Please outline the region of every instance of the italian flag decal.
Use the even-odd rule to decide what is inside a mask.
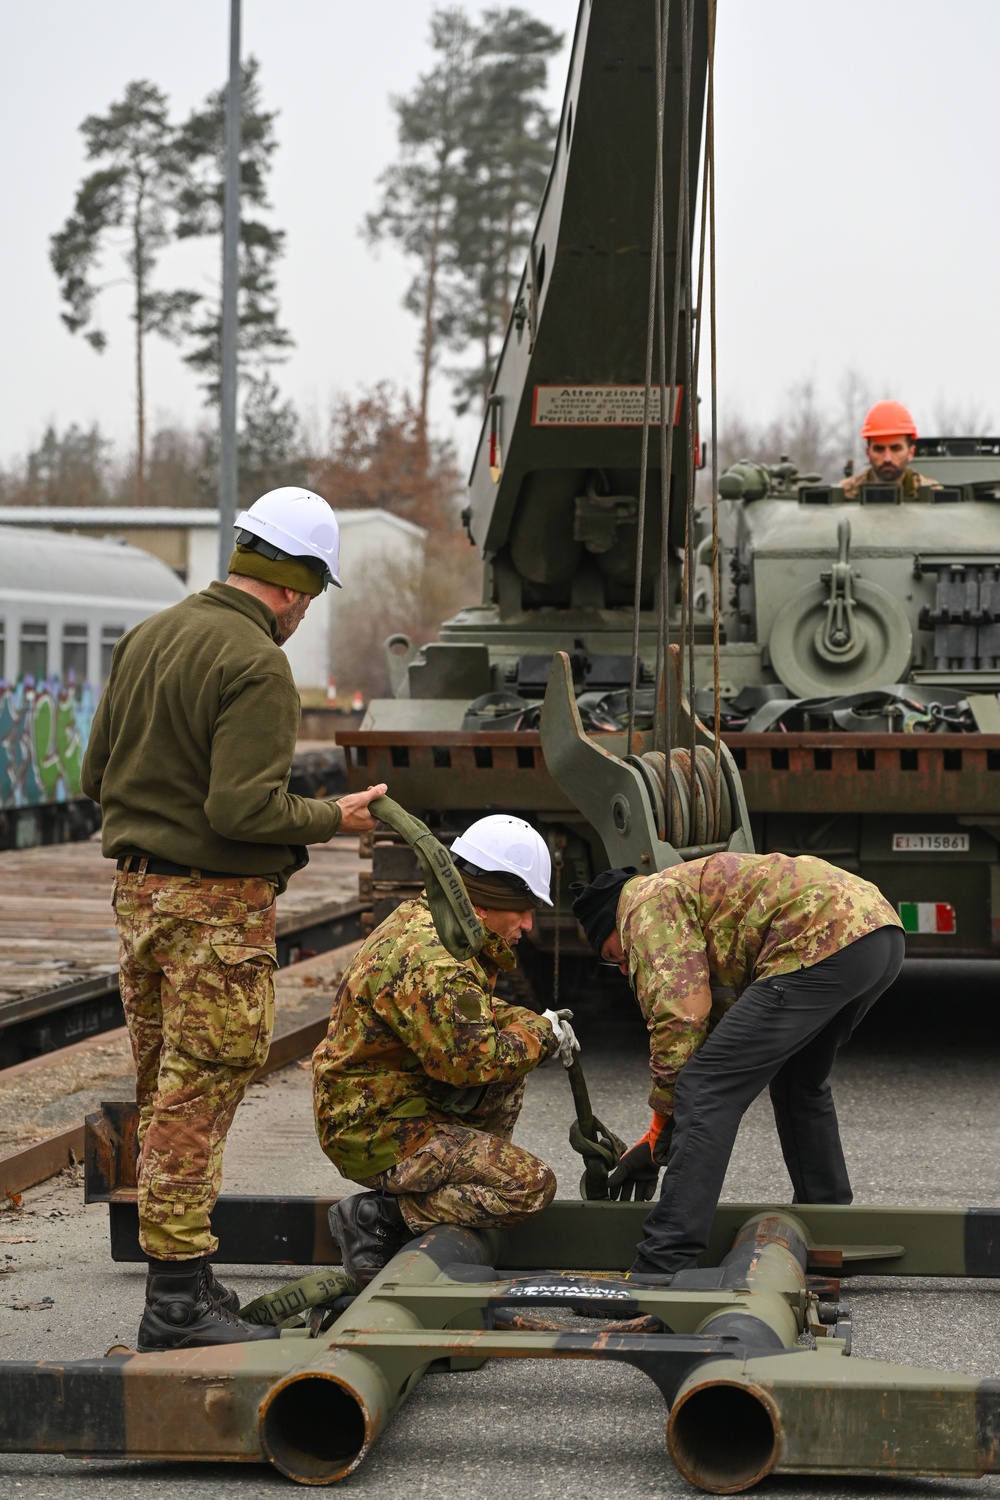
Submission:
[[[908,933],[955,935],[956,928],[954,907],[947,903],[927,903],[901,902],[897,905],[904,931]]]

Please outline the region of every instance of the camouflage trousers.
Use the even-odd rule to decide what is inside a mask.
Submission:
[[[425,1143],[390,1169],[361,1181],[361,1186],[385,1189],[397,1197],[407,1227],[417,1235],[442,1222],[474,1227],[515,1224],[539,1212],[551,1202],[556,1193],[556,1176],[545,1163],[510,1140],[523,1102],[524,1080],[513,1087],[491,1085],[474,1113],[463,1117],[470,1124],[442,1123]]]
[[[212,1253],[219,1243],[211,1233],[210,1214],[221,1188],[224,1143],[236,1110],[257,1068],[267,1058],[273,1022],[273,973],[275,958],[275,890],[269,881],[259,878],[191,879],[118,872],[113,901],[120,944],[120,988],[135,1062],[140,1144],[138,1202],[140,1242],[145,1253],[158,1259],[187,1259]]]

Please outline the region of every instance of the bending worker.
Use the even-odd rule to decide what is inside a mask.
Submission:
[[[796,1202],[847,1204],[853,1199],[828,1078],[838,1050],[900,970],[905,942],[897,915],[873,885],[817,858],[720,853],[637,879],[634,870],[608,870],[580,892],[572,907],[594,949],[628,975],[649,1030],[652,1122],[646,1136],[626,1153],[608,1182],[620,1190],[631,1173],[644,1177],[665,1161],[660,1201],[646,1219],[631,1274],[659,1281],[695,1264],[705,1248],[741,1118],[755,1097],[768,1086],[781,1146]]]
[[[868,466],[859,473],[841,481],[840,486],[846,499],[856,499],[863,486],[878,484],[899,486],[905,500],[915,499],[919,487],[941,488],[939,482],[922,475],[910,467],[914,457],[917,429],[913,417],[903,404],[893,399],[876,403],[868,412],[861,430],[861,435],[865,442]]]
[[[120,987],[136,1066],[140,1145],[138,1197],[140,1243],[150,1262],[137,1348],[144,1351],[258,1339],[274,1332],[241,1322],[237,1295],[216,1281],[207,1258],[218,1247],[209,1219],[221,1185],[223,1148],[236,1108],[269,1047],[272,1026],[276,896],[308,858],[304,845],[375,827],[367,804],[387,789],[380,785],[336,803],[292,795],[287,791],[301,707],[287,658],[280,648],[300,623],[312,598],[338,579],[339,532],[333,512],[321,497],[294,486],[268,492],[237,518],[238,535],[227,578],[149,618],[120,639],[94,720],[83,767],[83,788],[103,809],[103,852],[118,862],[113,902],[120,941]]]
[[[372,933],[350,964],[333,1008],[328,1033],[314,1054],[314,1106],[319,1143],[341,1173],[371,1191],[344,1198],[330,1210],[330,1225],[348,1271],[362,1286],[411,1238],[442,1222],[478,1227],[515,1224],[549,1205],[557,1187],[548,1165],[510,1140],[522,1103],[526,1075],[558,1050],[567,1066],[578,1047],[565,1011],[538,1013],[494,998],[497,974],[515,968],[514,944],[531,929],[535,909],[550,905],[550,857],[544,841],[525,821],[496,814],[474,822],[452,846],[452,857],[488,938],[480,953],[463,963],[452,957],[439,940],[426,898],[404,902]]]

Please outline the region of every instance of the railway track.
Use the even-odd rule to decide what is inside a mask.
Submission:
[[[116,965],[85,978],[10,1000],[0,1010],[0,1077],[24,1060],[47,1054],[119,1027],[123,1020]],[[359,900],[334,900],[301,913],[279,914],[277,925],[277,953],[279,968],[361,937],[362,904]]]
[[[119,1025],[114,1029],[102,1026],[90,1036],[67,1047],[57,1047],[0,1070],[0,1080],[8,1080],[58,1061],[62,1056],[82,1051],[125,1034],[116,970],[78,984],[64,986],[26,998],[23,1013],[9,1024],[16,1027],[51,1023],[51,1018],[91,1005],[113,1005]],[[303,957],[312,956],[361,940],[363,904],[358,900],[333,902],[309,912],[304,919],[291,914],[279,922],[278,942],[279,968],[286,968]],[[37,1143],[0,1158],[0,1202],[49,1178],[82,1158],[84,1129],[82,1122],[59,1132]],[[275,1034],[267,1060],[256,1076],[260,1078],[307,1054],[319,1043],[327,1025],[325,1015]]]
[[[10,1086],[9,1101],[35,1089],[32,1074],[69,1062],[73,1077],[63,1098],[100,1076],[99,1060],[110,1044],[125,1042],[116,958],[118,945],[109,904],[112,874],[96,843],[5,852],[0,859],[0,1086]],[[296,974],[298,962],[360,942],[365,906],[357,897],[358,841],[342,838],[313,850],[309,867],[295,876],[279,902],[277,927],[278,979]],[[83,1108],[78,1122],[26,1147],[14,1149],[16,1132],[9,1129],[0,1153],[0,1200],[42,1182],[83,1156]],[[293,1001],[285,1028],[278,1030],[262,1074],[284,1066],[314,1047],[326,1025],[325,1018],[301,1014],[302,1006]],[[9,1123],[26,1121],[16,1104],[9,1106]],[[292,990],[308,996],[310,991],[292,982]]]
[[[79,1124],[56,1133],[37,1143],[0,1158],[0,1203],[14,1199],[26,1189],[40,1184],[83,1159],[85,1126],[82,1119]],[[293,1027],[275,1036],[267,1059],[254,1077],[259,1079],[286,1066],[312,1051],[325,1033],[327,1020],[323,1017]],[[36,1067],[52,1059],[42,1057],[17,1066],[9,1072]],[[79,1049],[85,1049],[95,1043],[93,1038],[75,1045]],[[116,1033],[103,1033],[101,1041]],[[123,1026],[119,1034],[126,1035]]]

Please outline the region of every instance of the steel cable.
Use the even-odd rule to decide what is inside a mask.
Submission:
[[[716,20],[716,0],[708,0],[708,65],[706,127],[706,160],[708,171],[710,266],[711,459],[713,612],[713,696],[714,774],[717,803],[721,806],[722,767],[721,762],[720,575],[718,515],[718,481],[717,367],[715,173],[714,140],[714,55]]]
[[[627,753],[632,754],[635,722],[635,703],[639,679],[641,590],[648,475],[648,461],[653,349],[656,314],[658,248],[662,240],[660,176],[658,171],[654,194],[647,325],[643,421],[641,447],[637,525],[632,646],[628,711]],[[658,165],[662,157],[662,142],[664,103],[662,52],[659,0],[655,0],[657,7],[656,46],[656,120]]]
[[[654,734],[654,748],[664,750],[668,774],[670,765],[673,686],[669,664],[669,607],[670,514],[674,429],[673,415],[676,402],[676,377],[684,230],[683,197],[686,191],[686,164],[689,151],[688,113],[690,76],[688,72],[682,92],[682,130],[680,183],[679,187],[669,366],[669,403],[667,399],[667,365],[665,349],[665,319],[660,319],[661,469],[661,592],[657,647],[656,708],[663,704],[663,715],[657,714],[654,722],[662,729],[663,744],[658,745]],[[658,264],[661,308],[665,308],[665,238],[661,228]],[[665,0],[661,74],[664,96],[666,59],[669,37],[670,6]],[[659,160],[658,187],[664,204],[662,145],[661,141]]]

